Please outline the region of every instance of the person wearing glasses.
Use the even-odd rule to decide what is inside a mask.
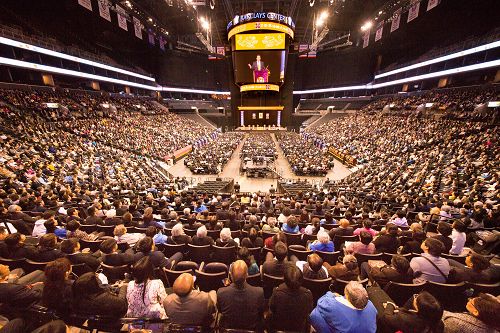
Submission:
[[[479,297],[469,298],[469,299],[466,305],[467,312],[461,313],[455,313],[444,311],[443,318],[445,332],[450,333],[479,333],[500,332],[500,326],[499,318],[500,310],[500,302],[498,298],[488,294],[479,294]]]

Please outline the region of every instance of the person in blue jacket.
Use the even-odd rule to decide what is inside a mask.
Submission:
[[[317,240],[312,243],[311,243],[309,247],[311,251],[333,252],[334,252],[334,244],[330,239],[329,234],[325,231],[322,230],[318,232],[317,236]]]
[[[335,293],[328,292],[318,300],[317,305],[310,315],[310,322],[316,331],[320,333],[375,333],[377,328],[376,322],[377,312],[375,307],[369,299],[367,292],[363,285],[356,281],[350,281],[345,288],[345,297]]]

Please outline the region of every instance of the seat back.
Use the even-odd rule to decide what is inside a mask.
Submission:
[[[262,236],[263,240],[265,240],[270,237],[272,237],[277,233],[274,233],[262,231]]]
[[[0,257],[0,264],[8,266],[10,270],[16,269],[19,268],[23,268],[25,264],[26,259],[25,258],[15,259],[9,259]]]
[[[95,231],[97,231],[97,226],[92,224],[88,225],[83,224],[81,225],[80,225],[79,229],[87,233],[91,233]]]
[[[234,246],[228,247],[223,247],[213,246],[213,248],[212,261],[224,263],[224,264],[229,265],[234,261],[235,261],[236,255],[236,250]]]
[[[97,231],[100,232],[104,232],[106,236],[113,236],[113,232],[114,232],[115,225],[97,225]]]
[[[179,261],[175,266],[175,270],[177,271],[181,271],[192,270],[193,272],[199,268],[199,266],[196,262],[190,261]]]
[[[465,260],[467,256],[455,255],[447,254],[443,253],[442,255],[441,253],[441,257],[448,259],[451,259],[456,261],[462,264],[463,265],[465,265]]]
[[[303,281],[302,286],[310,290],[313,296],[313,300],[316,305],[317,300],[321,297],[327,292],[329,291],[329,286],[330,286],[332,282],[332,278],[320,279],[312,279],[304,278]]]
[[[465,307],[467,299],[467,297],[465,294],[466,287],[464,282],[453,284],[435,283],[437,282],[428,281],[424,289],[433,295],[440,302],[444,309],[449,311],[456,312],[460,312],[465,311]]]
[[[118,248],[121,252],[124,252],[130,248],[129,244],[125,242],[122,242],[117,244]]]
[[[178,271],[170,270],[165,268],[163,270],[165,273],[168,280],[168,283],[170,287],[173,287],[173,285],[175,281],[181,274],[186,273],[193,275],[194,275],[193,270],[190,269],[182,271]]]
[[[81,249],[88,248],[89,248],[91,252],[95,252],[100,249],[99,248],[100,246],[103,241],[101,240],[91,241],[80,239],[79,241]]]
[[[222,272],[226,274],[228,274],[228,270],[229,270],[227,265],[223,263],[218,262],[214,262],[212,263],[208,263],[204,266],[203,271],[203,272],[208,273],[218,273]]]
[[[473,291],[473,296],[477,296],[480,293],[486,293],[490,294],[494,296],[499,296],[500,294],[500,282],[499,282],[492,284],[482,284],[471,282],[466,282],[466,288]]]
[[[284,278],[282,277],[277,277],[264,273],[262,276],[262,282],[264,290],[264,295],[266,299],[270,298],[274,289],[284,282]]]
[[[254,248],[248,248],[248,249],[250,253],[254,258],[254,259],[258,266],[259,265],[263,262],[261,260],[262,248],[260,247],[256,247]]]
[[[207,230],[207,236],[210,236],[214,241],[218,239],[220,236],[220,230]]]
[[[190,244],[188,244],[188,247],[190,260],[200,264],[203,262],[208,262],[210,258],[212,248],[211,245],[198,246]]]
[[[390,265],[392,260],[392,257],[396,254],[387,253],[383,252],[385,253],[382,253],[382,259],[386,264]],[[408,253],[410,254],[399,254],[404,257],[409,261],[411,261],[412,258],[418,256],[418,254]]]
[[[367,262],[369,261],[367,260],[383,260],[383,256],[382,253],[378,254],[367,254],[355,253],[355,256],[358,262],[358,264],[360,267],[362,263]]]
[[[331,265],[335,265],[338,261],[338,259],[341,253],[341,251],[329,252],[317,251],[313,251],[316,253],[323,259],[323,261],[328,263]]]
[[[78,277],[88,272],[89,272],[89,267],[84,263],[78,263],[80,264],[75,264],[71,265],[71,269],[72,273]]]
[[[288,233],[285,232],[284,234],[286,235],[287,245],[301,245],[302,243],[302,236],[300,233],[296,234]]]
[[[344,295],[344,291],[345,287],[350,281],[339,279],[335,279],[332,283],[334,291],[342,295]],[[367,279],[357,281],[360,283],[364,286],[366,287],[366,286],[368,282],[368,278],[365,278]]]
[[[253,286],[260,287],[262,287],[262,278],[260,273],[258,273],[251,275],[247,276],[247,283]]]
[[[334,248],[338,250],[341,250],[343,246],[346,241],[350,242],[354,242],[359,240],[359,237],[357,236],[343,236],[335,235],[334,238],[333,243],[334,241]]]
[[[179,252],[181,253],[185,253],[187,250],[187,246],[184,244],[164,244],[164,247],[163,252],[166,257],[169,258],[175,254]]]
[[[27,259],[26,259],[24,263],[24,269],[26,273],[30,273],[34,271],[39,270],[44,271],[46,266],[49,262],[38,262]]]
[[[101,263],[101,266],[103,274],[107,277],[110,284],[123,279],[125,278],[125,274],[130,272],[130,268],[129,265],[114,266],[110,266],[103,263]]]
[[[307,256],[313,252],[310,250],[306,250],[303,246],[299,245],[290,245],[288,248],[288,254],[290,258],[293,255],[297,257],[299,261],[307,261]]]
[[[208,291],[213,290],[217,291],[220,288],[224,286],[223,280],[227,277],[227,272],[222,272],[212,273],[204,272],[197,269],[195,273],[196,275],[196,284],[200,289],[200,290],[208,292]]]
[[[384,290],[395,303],[399,306],[403,306],[406,302],[412,295],[420,293],[424,289],[426,282],[415,284],[405,284],[391,281],[385,286]]]

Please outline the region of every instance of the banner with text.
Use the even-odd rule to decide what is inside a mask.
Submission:
[[[154,32],[149,31],[148,34],[148,40],[151,45],[155,45],[155,37],[153,33]]]
[[[78,4],[82,6],[91,11],[92,11],[92,5],[91,0],[78,0]]]
[[[368,29],[363,36],[363,48],[365,48],[369,45],[370,33],[370,29]]]
[[[393,17],[391,24],[391,28],[390,31],[391,33],[398,29],[400,25],[401,18],[402,8],[400,8],[394,12]]]
[[[159,40],[159,46],[162,51],[165,51],[165,40],[162,35],[161,37],[160,35]]]
[[[140,20],[135,17],[133,17],[133,22],[134,26],[135,36],[141,39],[143,39],[142,32],[142,25],[140,21]]]
[[[128,31],[127,22],[125,11],[124,9],[117,5],[116,6],[117,15],[118,23],[119,27],[126,31]]]
[[[99,13],[101,17],[111,22],[111,18],[108,0],[98,0],[98,3]]]
[[[381,39],[383,34],[384,20],[382,20],[377,26],[377,28],[375,36],[375,41],[377,41]]]
[[[415,1],[417,2],[413,2],[409,9],[407,22],[409,22],[417,18],[419,14],[420,2],[421,1]]]
[[[429,0],[427,6],[427,11],[429,11],[439,5],[440,1],[441,0]]]

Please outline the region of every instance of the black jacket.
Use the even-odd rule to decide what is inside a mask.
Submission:
[[[392,305],[388,304],[383,313],[379,315],[379,323],[377,326],[379,332],[386,333],[392,333],[397,331],[401,331],[405,333],[418,333],[425,332],[427,326],[426,321],[422,318],[413,310],[408,310],[401,307],[397,313]],[[436,329],[434,329],[433,333],[444,332],[444,326],[441,321]]]
[[[79,252],[81,253],[75,253],[67,255],[66,256],[70,261],[72,265],[81,264],[85,264],[88,269],[86,270],[89,271],[96,271],[100,264],[100,261],[90,253],[83,253]]]
[[[387,234],[383,234],[378,237],[373,242],[375,246],[378,253],[382,253],[382,252],[395,254],[396,253],[399,246],[400,246],[400,242],[398,238]]]
[[[126,314],[128,306],[126,298],[127,286],[123,286],[119,291],[118,295],[105,290],[98,294],[83,298],[76,297],[74,300],[73,306],[76,313],[86,315],[96,315],[116,317],[118,318],[122,317]]]
[[[14,283],[0,283],[0,298],[1,302],[9,306],[14,307],[27,307],[32,304],[36,302],[40,299],[41,293],[39,290],[31,289],[23,285],[18,284]]]
[[[269,323],[272,331],[278,330],[304,332],[309,332],[309,315],[313,308],[313,297],[311,291],[301,286],[298,290],[291,290],[283,283],[274,290],[269,302],[269,308],[272,314],[269,319]]]

